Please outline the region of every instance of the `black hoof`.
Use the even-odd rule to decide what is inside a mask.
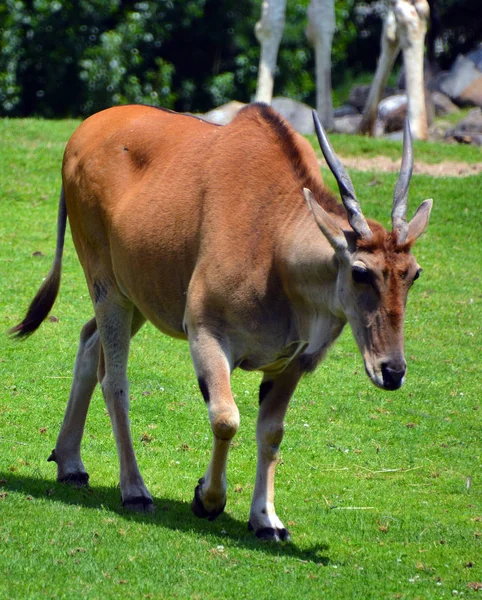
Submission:
[[[57,462],[56,452],[55,448],[54,448],[51,453],[47,460],[47,462]]]
[[[77,473],[73,473],[64,477],[58,478],[58,482],[63,483],[77,487],[84,487],[88,486],[89,479],[89,475],[85,472],[79,472]]]
[[[136,496],[134,497],[128,498],[122,502],[123,507],[127,510],[134,512],[146,513],[150,513],[154,512],[154,504],[152,499],[148,497],[142,496]]]
[[[265,541],[284,542],[290,541],[290,535],[287,529],[281,528],[264,527],[259,529],[254,532],[257,538]],[[252,526],[251,522],[248,522],[248,531],[254,531],[254,527]]]
[[[194,497],[192,502],[191,507],[193,513],[196,517],[201,518],[208,519],[209,521],[213,521],[223,512],[225,508],[226,503],[225,501],[221,508],[212,511],[208,511],[204,506],[201,499],[200,495],[200,491],[202,486],[204,482],[204,478],[201,478],[198,483],[199,483],[196,487]]]

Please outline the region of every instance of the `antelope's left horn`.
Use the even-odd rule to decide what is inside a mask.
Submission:
[[[413,155],[413,145],[408,116],[407,116],[404,127],[403,142],[403,152],[400,172],[395,189],[392,212],[392,230],[397,232],[399,242],[403,242],[406,240],[408,229],[406,218],[408,198],[408,191],[413,169],[414,160]]]
[[[354,231],[362,238],[369,239],[372,237],[372,233],[366,220],[362,212],[361,207],[356,197],[353,185],[349,176],[338,157],[336,155],[319,120],[317,113],[312,111],[315,129],[320,146],[326,161],[337,181],[342,201],[347,213],[349,222]]]

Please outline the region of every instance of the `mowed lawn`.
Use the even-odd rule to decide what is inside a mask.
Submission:
[[[409,367],[406,383],[398,392],[383,392],[370,384],[348,327],[317,372],[302,381],[289,408],[277,474],[276,510],[292,534],[292,543],[276,545],[259,541],[246,529],[255,471],[255,432],[260,374],[235,371],[232,385],[241,414],[241,427],[233,445],[228,466],[228,501],[225,513],[212,523],[196,519],[189,510],[194,488],[209,461],[211,438],[207,414],[191,365],[187,344],[167,338],[147,324],[132,343],[130,365],[132,430],[140,467],[157,506],[155,516],[125,513],[120,506],[117,456],[109,419],[99,390],[94,394],[83,443],[83,456],[92,486],[78,491],[56,483],[55,463],[47,463],[63,418],[80,328],[93,314],[86,288],[69,236],[66,245],[62,288],[52,316],[33,337],[22,343],[9,341],[6,331],[19,321],[51,264],[55,245],[57,207],[63,146],[78,123],[70,121],[3,120],[0,129],[0,598],[168,598],[345,599],[477,597],[482,586],[482,174],[466,178],[413,176],[408,215],[428,196],[435,200],[429,231],[418,242],[414,251],[424,271],[410,293],[406,323],[406,355]],[[396,174],[350,172],[366,215],[388,224]],[[415,160],[482,161],[480,149],[416,143]],[[375,156],[387,146],[377,141],[351,137],[349,153]],[[331,136],[335,149],[343,155],[343,137]],[[328,184],[334,187],[333,178],[324,170]]]

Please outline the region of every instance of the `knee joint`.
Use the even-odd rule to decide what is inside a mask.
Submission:
[[[277,450],[283,438],[284,432],[284,427],[283,423],[279,423],[273,424],[264,432],[263,438],[266,445]]]
[[[232,439],[236,433],[239,427],[239,415],[237,412],[233,414],[225,414],[219,415],[214,418],[212,422],[212,430],[215,436],[219,439],[228,441]]]

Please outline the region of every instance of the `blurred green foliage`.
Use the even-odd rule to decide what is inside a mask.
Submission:
[[[182,2],[170,0],[3,0],[0,4],[0,116],[31,116],[56,117],[86,115],[118,103],[143,103],[186,111],[204,111],[232,99],[247,102],[254,96],[259,58],[259,46],[254,34],[254,25],[260,16],[261,0],[187,0]],[[342,89],[361,74],[374,71],[377,58],[384,6],[383,2],[362,2],[335,0],[337,29],[332,51],[332,77],[334,86]],[[279,54],[274,93],[315,104],[314,57],[305,36],[307,0],[288,0],[285,31]],[[447,54],[464,44],[472,44],[480,21],[470,7],[477,9],[478,0],[438,0],[440,16],[449,16],[453,25],[452,29],[445,28],[443,53]]]

